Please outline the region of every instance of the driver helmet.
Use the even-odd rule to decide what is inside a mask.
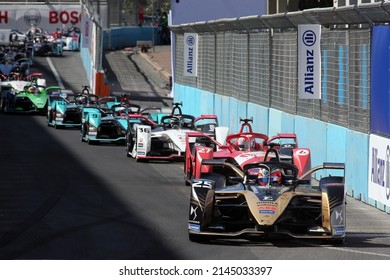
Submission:
[[[30,86],[28,89],[28,92],[32,94],[37,94],[38,93],[38,89],[34,86]]]
[[[260,168],[257,176],[257,180],[260,186],[273,185],[280,185],[282,181],[282,174],[280,169],[276,169],[272,170],[271,174],[269,174],[270,171],[266,168]]]
[[[237,144],[240,151],[247,150],[249,147],[250,146],[248,140],[246,138],[242,137],[241,137],[237,140]]]
[[[177,129],[180,127],[180,120],[176,118],[171,118],[170,123],[172,128]]]

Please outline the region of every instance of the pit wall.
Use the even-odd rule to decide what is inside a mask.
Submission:
[[[280,132],[297,134],[299,146],[310,148],[311,154],[312,166],[320,165],[324,162],[344,162],[346,167],[345,173],[346,189],[348,195],[368,204],[375,206],[389,213],[388,208],[368,198],[368,190],[367,183],[369,179],[367,170],[369,170],[369,135],[362,133],[350,130],[344,127],[301,116],[296,116],[277,110],[246,102],[240,101],[234,98],[212,93],[195,88],[178,84],[174,84],[174,102],[183,102],[182,111],[196,116],[203,114],[208,114],[212,113],[218,116],[219,125],[229,127],[229,131],[233,133],[238,131],[240,127],[240,118],[253,118],[253,126],[254,131],[267,134],[271,136]],[[326,175],[320,173],[319,176]]]

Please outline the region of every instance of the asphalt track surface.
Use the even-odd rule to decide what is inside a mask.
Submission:
[[[0,115],[0,259],[87,260],[251,260],[259,259],[270,260],[390,260],[390,215],[349,197],[347,207],[347,237],[344,246],[324,245],[321,241],[298,240],[259,240],[251,242],[240,240],[229,241],[222,240],[206,244],[193,243],[188,240],[187,225],[190,188],[184,185],[182,163],[138,163],[126,157],[124,147],[115,145],[89,145],[80,141],[80,135],[77,129],[55,129],[47,126],[45,116],[6,114]],[[49,83],[55,83],[55,78],[49,69],[45,69]],[[58,65],[60,58],[51,58],[53,65]],[[41,66],[47,62],[47,58],[39,58]],[[64,85],[71,86],[63,74]],[[68,58],[77,57],[77,53],[72,53]]]

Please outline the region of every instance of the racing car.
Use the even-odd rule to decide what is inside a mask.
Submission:
[[[188,227],[189,240],[196,242],[207,242],[213,239],[232,239],[236,238],[254,240],[263,237],[267,238],[280,237],[320,239],[330,243],[338,244],[343,243],[346,233],[346,201],[344,176],[344,163],[324,163],[309,170],[302,176],[298,176],[298,169],[294,164],[277,161],[267,161],[249,164],[243,170],[224,159],[211,159],[201,161],[208,171],[192,181],[190,199]],[[305,178],[322,169],[326,169],[328,173],[334,172],[334,174],[321,178],[318,183],[308,183]]]
[[[138,161],[159,160],[179,160],[184,158],[185,149],[186,133],[190,131],[203,130],[205,134],[209,135],[213,137],[215,129],[218,125],[217,117],[214,115],[202,115],[196,119],[193,115],[183,114],[181,110],[182,102],[178,103],[173,103],[172,113],[160,116],[158,126],[142,125],[138,125],[135,130],[131,129],[127,130],[126,142],[126,155],[135,159]]]
[[[111,143],[124,144],[125,142],[129,115],[134,114],[139,114],[141,109],[140,105],[136,104],[124,103],[122,99],[121,103],[112,101],[110,106],[108,102],[102,101],[94,106],[87,106],[82,109],[82,114],[81,139],[89,144],[100,143]]]
[[[35,56],[40,56],[51,55],[62,56],[63,54],[63,48],[64,44],[61,38],[55,38],[49,34],[45,33],[41,33],[39,34],[35,34],[33,41],[32,49]]]
[[[35,113],[46,115],[47,111],[48,101],[48,92],[52,90],[57,88],[56,86],[52,87],[45,87],[45,80],[38,78],[36,83],[32,78],[30,80],[4,81],[1,84],[0,111],[6,112]]]
[[[293,163],[299,170],[299,176],[311,168],[311,159],[310,150],[306,148],[299,148],[296,134],[292,133],[280,133],[270,138],[265,134],[253,132],[251,124],[253,120],[248,118],[240,119],[242,123],[239,133],[229,134],[224,140],[223,136],[215,138],[201,132],[188,132],[186,136],[186,149],[184,165],[184,179],[187,186],[193,178],[199,178],[201,171],[201,162],[205,159],[224,159],[242,169],[244,169],[245,165],[254,162],[264,161],[266,159],[274,160],[279,159],[284,162]],[[224,135],[224,133],[219,133],[216,127],[216,135]]]
[[[82,108],[86,105],[92,103],[91,98],[97,98],[82,93],[76,94],[71,91],[63,90],[62,91],[59,87],[58,91],[52,93],[48,95],[47,125],[55,128],[76,127],[80,127],[82,122]]]

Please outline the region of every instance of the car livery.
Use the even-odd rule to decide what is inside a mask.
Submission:
[[[184,168],[184,173],[185,183],[188,185],[193,178],[198,178],[203,171],[209,168],[201,165],[202,160],[209,159],[226,159],[240,168],[244,170],[245,165],[250,163],[268,160],[278,160],[296,165],[298,168],[299,176],[311,168],[311,155],[309,149],[298,147],[298,143],[296,135],[292,133],[280,133],[270,138],[265,134],[253,132],[251,125],[250,126],[251,119],[241,119],[242,125],[239,133],[229,134],[226,138],[216,137],[221,139],[215,139],[201,132],[188,132],[186,135],[186,148]],[[215,135],[219,135],[218,128]]]
[[[207,242],[218,238],[227,239],[238,238],[252,240],[257,240],[261,237],[285,236],[294,238],[319,239],[335,243],[343,243],[346,233],[346,208],[344,175],[340,176],[337,172],[345,172],[343,163],[325,163],[309,170],[302,176],[298,176],[298,170],[296,166],[289,163],[271,161],[254,163],[247,166],[243,170],[223,159],[219,160],[212,159],[201,162],[212,172],[202,173],[198,179],[192,180],[191,185],[188,227],[189,240],[197,242]],[[308,183],[305,177],[312,174],[321,169],[333,170],[335,176],[322,177],[318,183]]]

